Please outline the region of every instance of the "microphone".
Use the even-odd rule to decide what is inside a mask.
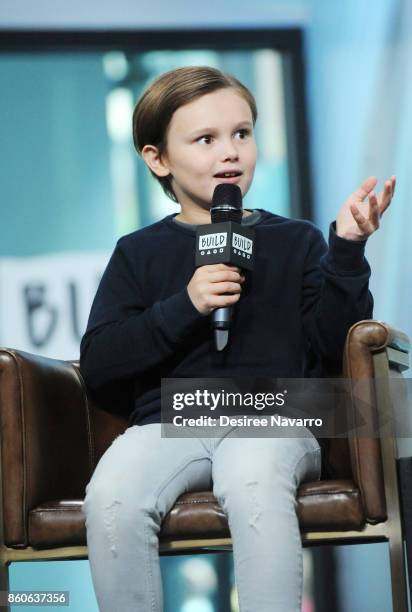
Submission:
[[[209,264],[223,263],[249,270],[253,270],[254,258],[254,242],[255,232],[253,228],[241,225],[242,215],[242,194],[240,188],[235,183],[219,183],[214,190],[211,208],[211,223],[198,226],[196,239],[195,266],[201,266]],[[232,317],[232,306],[215,309],[212,314],[211,325],[214,331],[215,346],[218,351],[224,350],[228,342],[230,325]]]
[[[242,206],[242,192],[238,185],[231,183],[220,183],[215,188],[212,199],[212,205],[210,210],[212,223],[216,223],[226,221],[233,221],[239,223],[241,223],[243,213]]]
[[[242,195],[240,187],[233,183],[221,183],[216,186],[213,195],[211,210],[211,224],[231,221],[240,224],[243,216],[242,201]],[[233,306],[229,306],[217,308],[212,312],[212,328],[214,332],[215,346],[217,351],[223,350],[227,345],[229,338],[229,332],[232,320],[233,310]]]

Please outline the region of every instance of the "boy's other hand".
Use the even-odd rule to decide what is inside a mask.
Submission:
[[[394,175],[385,182],[383,191],[377,196],[373,190],[377,183],[377,178],[372,176],[362,183],[356,192],[350,195],[343,205],[338,215],[336,222],[336,233],[341,237],[349,240],[360,241],[365,240],[374,232],[378,229],[381,217],[390,204],[394,194],[396,179]],[[368,196],[368,201],[364,201]]]
[[[188,294],[193,304],[198,311],[204,315],[210,314],[216,308],[228,306],[235,304],[239,299],[241,291],[241,286],[245,279],[240,268],[220,263],[221,264],[205,265],[196,269],[187,287]]]

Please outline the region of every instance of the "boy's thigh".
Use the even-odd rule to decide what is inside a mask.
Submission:
[[[245,482],[258,481],[264,486],[275,486],[278,476],[284,481],[288,481],[297,486],[302,482],[319,479],[321,468],[321,451],[318,441],[309,431],[307,437],[293,435],[294,432],[290,432],[290,436],[245,438],[239,432],[233,431],[220,442],[215,451],[213,458],[212,478],[215,483],[225,481],[231,486],[238,486]]]
[[[86,488],[86,493],[94,492],[103,497],[107,495],[119,498],[136,498],[150,505],[173,480],[175,485],[170,487],[171,495],[204,486],[206,481],[210,482],[210,459],[197,438],[162,438],[160,422],[141,426],[136,425],[129,428],[115,439],[102,456]]]

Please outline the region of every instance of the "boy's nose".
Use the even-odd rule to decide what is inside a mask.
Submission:
[[[238,159],[238,152],[235,146],[234,146],[232,142],[231,144],[225,146],[223,150],[223,160],[231,160]]]

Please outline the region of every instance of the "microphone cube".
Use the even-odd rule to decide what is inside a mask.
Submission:
[[[196,238],[196,246],[195,265],[199,266],[220,263],[236,266],[248,270],[253,270],[254,256],[254,245],[255,231],[251,228],[242,225],[233,221],[226,221],[222,222],[198,226]]]

